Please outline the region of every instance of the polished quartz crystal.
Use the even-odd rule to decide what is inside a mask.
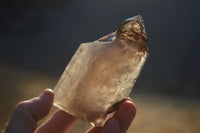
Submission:
[[[69,63],[62,75],[54,90],[55,92],[55,96],[54,105],[64,110],[70,114],[87,122],[93,125],[102,126],[108,118],[112,116],[113,112],[118,108],[121,102],[128,97],[134,85],[144,63],[148,53],[147,39],[144,25],[142,17],[138,15],[132,18],[126,19],[116,32],[112,33],[93,42],[85,43],[81,44]]]

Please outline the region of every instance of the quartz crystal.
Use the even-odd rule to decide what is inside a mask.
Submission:
[[[138,76],[147,56],[148,52],[147,39],[144,25],[142,17],[140,15],[127,19],[126,19],[116,32],[112,33],[93,42],[85,43],[81,44],[69,63],[62,75],[54,90],[55,92],[55,97],[54,104],[55,106],[64,110],[70,114],[87,122],[93,125],[102,126],[109,117],[111,117],[114,111],[117,110],[121,102],[128,97],[135,83]]]

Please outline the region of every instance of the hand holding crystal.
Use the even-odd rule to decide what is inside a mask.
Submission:
[[[41,126],[37,128],[37,122],[45,117],[49,112],[51,108],[53,103],[54,95],[53,91],[49,89],[47,89],[43,91],[43,92],[40,96],[23,102],[21,102],[17,105],[12,117],[5,131],[5,133],[67,133],[71,129],[78,119],[62,110],[58,110],[44,122]],[[119,108],[115,113],[113,117],[107,120],[103,127],[92,127],[85,133],[125,133],[130,125],[136,113],[136,108],[131,99],[127,99],[121,104]]]

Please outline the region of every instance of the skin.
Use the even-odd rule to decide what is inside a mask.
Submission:
[[[68,133],[69,131],[77,121],[78,119],[65,112],[61,110],[58,110],[51,116],[39,127],[37,127],[37,122],[45,117],[49,112],[51,108],[53,103],[54,95],[53,91],[51,89],[47,89],[43,91],[43,93],[39,96],[34,98],[23,102],[20,102],[16,107],[8,125],[5,131],[5,133]],[[119,108],[114,115],[114,117],[109,119],[104,125],[103,127],[93,127],[89,129],[86,133],[124,133],[126,132],[135,116],[136,112],[136,108],[131,99],[128,99],[122,103]]]

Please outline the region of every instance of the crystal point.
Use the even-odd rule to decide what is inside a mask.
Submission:
[[[116,32],[112,33],[93,42],[87,43],[82,43],[72,58],[62,75],[54,90],[55,92],[55,96],[54,105],[79,118],[93,125],[102,126],[108,118],[112,116],[113,112],[118,108],[120,104],[124,99],[128,97],[133,87],[143,65],[146,59],[148,53],[148,49],[145,30],[143,21],[141,16],[137,16],[129,19],[126,19]]]

